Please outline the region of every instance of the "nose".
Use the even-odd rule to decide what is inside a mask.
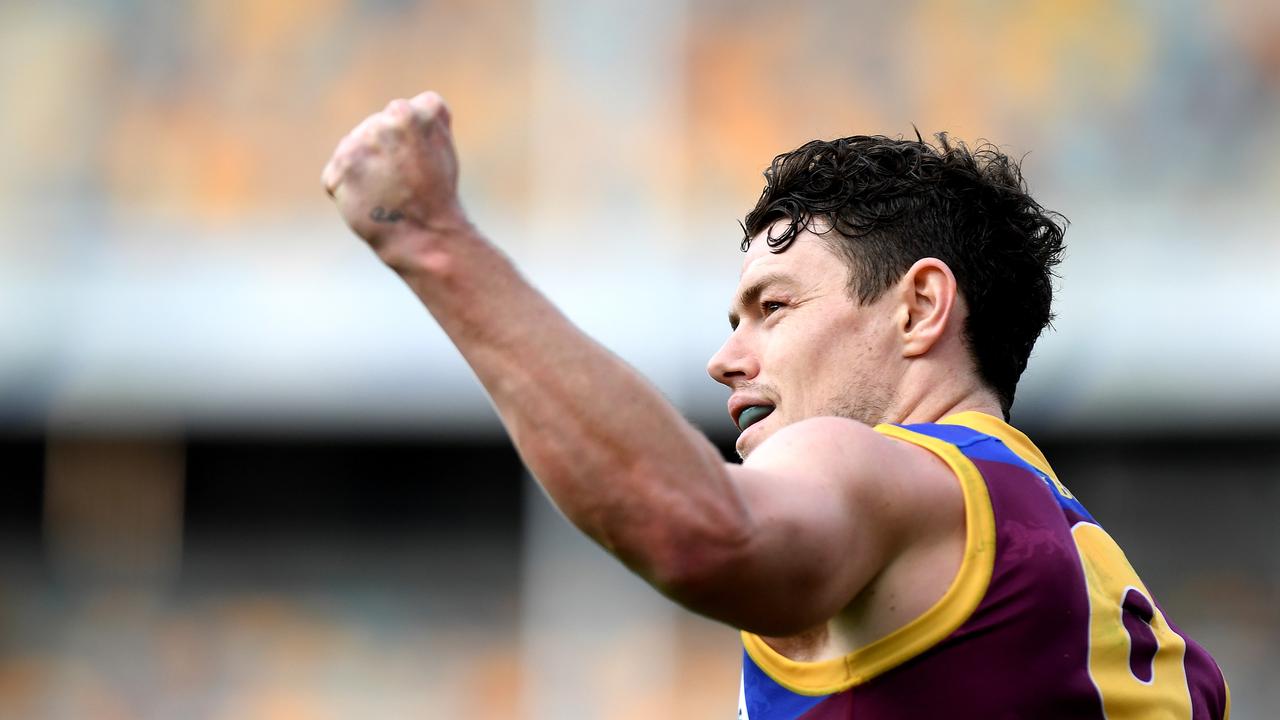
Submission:
[[[707,366],[707,372],[713,380],[732,388],[739,382],[754,379],[759,372],[759,363],[754,353],[750,351],[745,340],[738,331],[734,331],[722,346],[710,359]]]

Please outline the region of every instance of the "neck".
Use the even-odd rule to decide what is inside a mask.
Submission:
[[[1004,418],[999,401],[995,393],[980,383],[976,382],[948,388],[936,386],[930,391],[904,395],[902,399],[906,401],[890,409],[883,422],[895,424],[930,423],[960,412],[969,411],[976,411],[988,414],[998,418]]]

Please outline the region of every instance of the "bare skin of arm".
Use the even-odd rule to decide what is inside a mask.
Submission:
[[[696,612],[764,635],[783,636],[812,628],[837,615],[895,557],[915,542],[919,508],[930,507],[934,484],[911,484],[881,469],[892,466],[927,474],[940,472],[928,454],[884,438],[858,422],[820,417],[792,424],[762,444],[744,465],[725,464],[716,448],[632,368],[573,326],[467,219],[457,198],[457,165],[447,108],[434,92],[398,101],[364,121],[341,142],[321,178],[349,225],[413,290],[464,356],[491,397],[524,462],[559,509],[575,525],[666,595]]]

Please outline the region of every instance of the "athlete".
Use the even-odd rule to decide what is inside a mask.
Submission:
[[[1171,623],[1114,542],[1071,493],[1029,439],[1005,421],[1033,345],[1050,318],[1052,272],[1062,252],[1063,221],[1029,197],[1017,165],[993,147],[860,136],[808,144],[773,161],[761,199],[746,218],[741,282],[729,313],[732,333],[708,365],[711,376],[732,390],[728,403],[742,464],[725,463],[713,445],[635,371],[570,324],[468,220],[457,195],[458,168],[448,109],[436,93],[391,102],[342,139],[321,177],[347,223],[413,290],[455,343],[487,390],[524,462],[567,518],[662,593],[686,608],[741,629],[745,651],[738,717],[753,720],[840,718],[1224,718],[1230,711],[1225,678],[1208,654]],[[635,313],[679,312],[656,298],[637,298]]]

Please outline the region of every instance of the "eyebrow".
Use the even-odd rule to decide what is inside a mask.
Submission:
[[[740,292],[736,301],[728,312],[729,324],[735,331],[740,321],[740,316],[734,308],[745,308],[754,306],[767,288],[776,284],[790,284],[794,282],[791,276],[781,272],[771,272],[761,277]]]

